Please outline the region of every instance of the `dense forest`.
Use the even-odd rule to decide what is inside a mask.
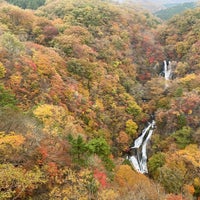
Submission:
[[[188,3],[176,4],[168,4],[164,5],[167,7],[164,9],[160,9],[162,10],[157,11],[154,13],[155,15],[163,20],[168,20],[174,16],[174,15],[182,13],[182,12],[192,8],[194,8],[198,5],[197,4],[196,2],[186,2]]]
[[[146,11],[138,9],[134,4],[120,3],[109,0],[69,0],[7,1],[0,0],[0,200],[17,200],[22,199],[45,200],[143,200],[187,200],[200,199],[200,53],[200,8],[198,7],[176,16],[164,23]],[[156,127],[148,145],[148,165],[149,173],[144,175],[137,172],[126,158],[126,152],[133,140],[137,138],[152,116],[155,115]],[[173,74],[172,80],[165,80],[162,74],[164,60],[171,61]]]

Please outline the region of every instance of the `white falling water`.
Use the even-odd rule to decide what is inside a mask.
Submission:
[[[172,66],[170,61],[169,60],[168,64],[166,60],[164,60],[164,70],[163,70],[165,81],[165,89],[168,88],[169,84],[168,86],[169,81],[172,77]]]
[[[143,141],[144,136],[145,136],[147,131],[148,131],[151,126],[150,122],[149,124],[142,132],[141,136],[137,138],[134,142],[134,148],[139,148],[141,145]],[[131,148],[133,148],[132,146]]]
[[[150,139],[154,129],[155,125],[155,121],[154,120],[150,123],[149,123],[147,127],[143,130],[141,135],[134,141],[134,144],[130,149],[135,152],[132,152],[136,155],[132,155],[128,157],[129,160],[132,165],[135,169],[137,171],[140,173],[145,174],[143,173],[148,173],[147,164],[147,144]]]
[[[171,63],[169,60],[168,64],[166,60],[164,60],[164,74],[165,80],[170,80],[172,75],[172,70]]]
[[[135,169],[137,171],[140,173],[145,174],[143,173],[148,173],[147,162],[147,146],[148,142],[152,136],[155,125],[155,121],[153,120],[152,122],[148,124],[146,128],[143,130],[141,135],[134,141],[134,145],[130,147],[131,153],[133,155],[130,155],[127,157],[130,162]],[[165,88],[169,87],[168,86],[169,81],[172,77],[172,63],[169,61],[168,63],[165,59],[163,62],[164,66],[164,68],[162,72],[160,74],[164,76],[166,82],[165,83]]]

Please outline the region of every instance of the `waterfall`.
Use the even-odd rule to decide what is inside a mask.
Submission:
[[[129,148],[128,153],[127,159],[129,160],[131,164],[135,169],[137,171],[140,173],[145,174],[143,173],[148,173],[147,162],[147,145],[153,133],[153,131],[155,127],[155,122],[153,119],[151,123],[149,122],[148,124],[143,130],[140,136],[136,139],[135,140],[132,146]],[[172,78],[172,65],[171,61],[168,61],[164,60],[163,63],[163,69],[161,73],[159,74],[162,75],[165,79],[165,90],[168,86],[169,80],[173,79]]]
[[[164,74],[165,80],[170,80],[172,76],[172,70],[171,63],[169,60],[168,64],[166,60],[164,60]]]
[[[147,146],[148,142],[150,139],[152,134],[155,127],[155,122],[154,120],[150,123],[148,123],[147,127],[144,129],[143,129],[142,133],[134,142],[133,146],[130,147],[130,151],[132,155],[131,155],[127,157],[130,162],[135,169],[137,171],[140,173],[145,174],[143,173],[148,173],[147,164]]]
[[[168,88],[169,85],[168,84],[169,81],[172,77],[172,66],[171,61],[168,61],[168,62],[165,60],[163,61],[164,67],[162,74],[164,74],[165,82],[165,89]]]

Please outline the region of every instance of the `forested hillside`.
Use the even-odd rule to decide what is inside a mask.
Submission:
[[[6,0],[6,2],[7,2],[14,5],[18,6],[24,9],[32,9],[34,10],[41,6],[45,4],[45,0],[33,0],[35,1],[31,0]]]
[[[200,130],[199,126],[200,110],[200,68],[199,35],[200,21],[199,8],[187,12],[170,20],[166,24],[162,24],[148,12],[136,8],[134,4],[121,4],[110,1],[94,0],[58,0],[36,1],[38,4],[22,6],[24,1],[0,1],[0,160],[0,200],[13,199],[58,200],[62,199],[79,200],[89,199],[110,200],[141,200],[176,200],[180,199],[191,200],[200,196]],[[145,175],[138,173],[126,159],[127,150],[151,119],[155,115],[156,126],[148,148],[148,163],[149,173]],[[173,76],[172,80],[166,80],[163,76],[163,60],[171,61]],[[9,2],[18,5],[19,7],[9,4]]]
[[[173,17],[173,16],[181,13],[189,9],[195,8],[197,5],[197,3],[195,2],[186,2],[188,3],[176,4],[170,4],[165,6],[168,8],[162,9],[154,13],[155,15],[163,20],[168,20]]]

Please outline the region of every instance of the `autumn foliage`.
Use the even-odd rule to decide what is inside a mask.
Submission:
[[[199,124],[200,118],[200,106],[199,87],[200,83],[199,66],[200,61],[199,24],[199,8],[188,11],[183,15],[177,16],[164,24],[157,20],[152,14],[138,8],[132,3],[117,3],[113,1],[89,0],[47,0],[28,1],[18,0],[0,1],[0,199],[31,199],[56,200],[62,199],[137,200],[173,200],[199,198],[200,194],[199,154],[200,132]],[[149,175],[138,174],[126,160],[127,150],[153,117],[156,122],[156,128],[147,149]],[[172,79],[165,81],[163,71],[163,60],[171,61],[173,74]]]

